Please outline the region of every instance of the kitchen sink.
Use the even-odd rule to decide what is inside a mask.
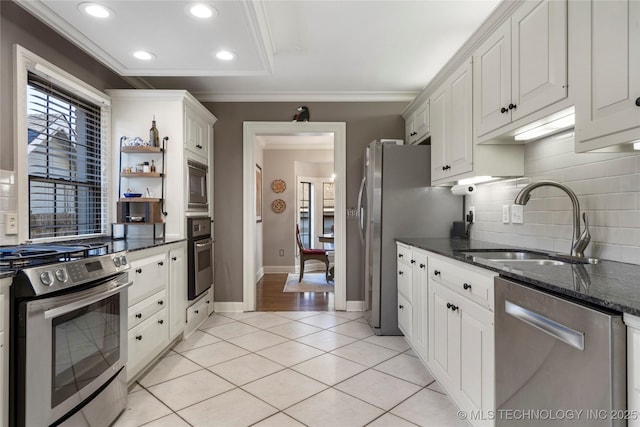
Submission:
[[[558,254],[550,254],[542,252],[521,249],[511,250],[498,249],[494,250],[490,249],[475,249],[457,251],[458,253],[474,259],[483,260],[512,266],[523,265],[558,266],[568,264],[596,264],[601,260],[594,258],[587,258]]]
[[[469,256],[498,261],[510,261],[515,260],[519,261],[528,260],[545,260],[549,258],[549,254],[521,250],[507,251],[489,251],[485,250],[479,251],[467,250],[469,251],[462,251],[459,253]]]
[[[482,258],[490,261],[497,262],[506,265],[538,265],[542,266],[551,265],[555,266],[564,265],[568,263],[559,260],[551,259],[494,259]]]

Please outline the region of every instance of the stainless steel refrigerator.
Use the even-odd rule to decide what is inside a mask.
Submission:
[[[430,145],[404,145],[402,140],[375,140],[366,148],[364,174],[358,198],[361,239],[365,249],[365,262],[364,279],[366,318],[377,335],[401,335],[397,322],[396,237],[432,238],[449,237],[453,221],[463,219],[463,197],[452,195],[448,187],[430,187]]]

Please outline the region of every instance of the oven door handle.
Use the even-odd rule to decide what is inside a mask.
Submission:
[[[44,311],[44,318],[48,319],[57,317],[102,300],[122,291],[124,289],[132,285],[134,281],[130,281],[126,283],[121,283],[109,290],[90,295],[77,301]]]
[[[209,239],[204,240],[201,242],[199,241],[195,243],[195,247],[197,248],[201,248],[205,247],[210,246],[214,243],[213,239],[209,238]]]

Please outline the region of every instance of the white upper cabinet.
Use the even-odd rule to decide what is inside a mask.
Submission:
[[[474,53],[474,136],[477,142],[482,142],[525,123],[522,119],[567,97],[567,2],[562,0],[525,1]]]
[[[572,84],[576,86],[575,105],[576,122],[575,127],[575,151],[582,152],[640,140],[640,2],[636,0],[623,1],[591,1],[571,2],[572,53],[575,54],[575,74],[572,73]]]
[[[405,128],[405,136],[406,144],[414,144],[420,142],[430,134],[430,123],[429,100],[427,100],[420,105],[416,110],[407,117]]]
[[[467,61],[453,73],[441,87],[435,91],[430,99],[431,121],[431,147],[432,152],[431,165],[432,169],[431,178],[433,183],[471,171],[473,167],[472,112],[472,67],[471,62]]]

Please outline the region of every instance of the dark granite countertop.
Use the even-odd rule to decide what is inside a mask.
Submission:
[[[80,240],[77,244],[106,244],[106,250],[108,254],[123,251],[131,252],[146,249],[178,242],[187,240],[185,239],[172,238],[158,239],[131,239],[113,240],[109,238],[104,238],[100,239]],[[0,279],[14,276],[14,271],[0,266]]]
[[[515,280],[538,289],[546,290],[590,304],[612,310],[640,316],[640,265],[603,260],[596,264],[530,265],[512,267],[462,254],[458,251],[473,249],[517,249],[534,250],[474,240],[459,239],[397,238],[397,241],[445,256],[463,262],[497,272],[503,277]]]

